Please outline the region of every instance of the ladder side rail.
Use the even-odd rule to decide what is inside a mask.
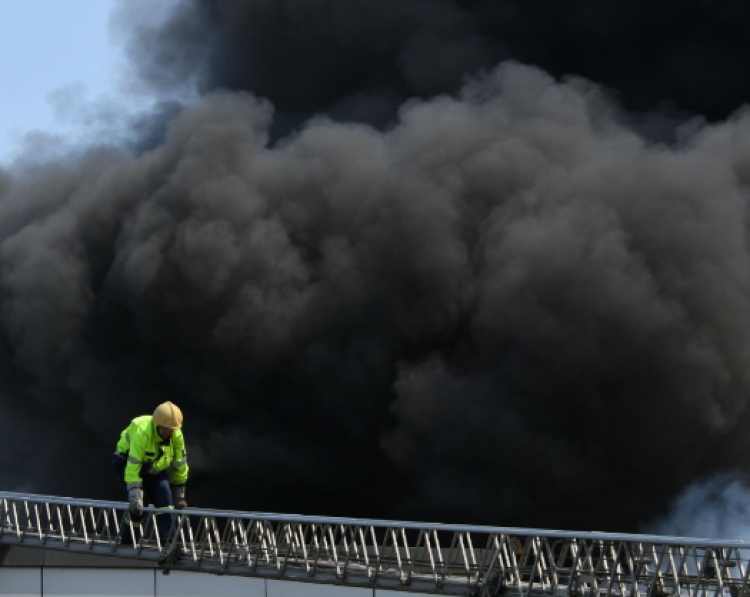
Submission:
[[[747,543],[742,541],[686,538],[653,535],[550,530],[510,527],[498,527],[398,521],[293,515],[272,513],[203,509],[185,509],[186,514],[226,519],[234,517],[249,520],[263,519],[276,521],[281,520],[300,522],[324,522],[334,524],[359,524],[381,528],[395,527],[415,530],[426,529],[434,529],[451,532],[458,531],[481,533],[495,532],[500,534],[504,533],[519,536],[538,536],[560,538],[595,539],[611,541],[640,541],[653,543],[689,546],[699,544],[708,547],[748,547]],[[0,492],[0,498],[66,505],[123,508],[123,502],[117,502],[98,500],[88,500],[12,492]],[[150,511],[150,507],[143,510]]]
[[[381,527],[395,526],[401,528],[417,530],[422,529],[449,531],[463,530],[476,533],[503,532],[519,536],[536,536],[562,538],[595,539],[610,541],[638,541],[679,545],[704,545],[708,547],[746,547],[747,543],[732,540],[700,539],[637,534],[568,531],[510,527],[496,527],[473,525],[464,525],[368,519],[357,519],[336,517],[308,516],[259,512],[243,512],[239,511],[187,508],[185,513],[198,516],[210,516],[227,519],[232,517],[248,519],[287,520],[301,522],[326,522],[334,524],[360,524]],[[25,499],[29,501],[56,503],[64,505],[71,504],[79,506],[112,507],[122,508],[124,502],[116,502],[100,500],[89,500],[8,492],[0,492],[0,498]]]
[[[434,582],[437,590],[446,579],[466,585],[467,589],[484,588],[501,574],[503,586],[514,581],[520,594],[530,595],[538,591],[558,593],[567,583],[569,591],[609,597],[651,597],[668,591],[674,597],[748,597],[750,544],[743,542],[617,534],[550,531],[534,533],[532,529],[514,529],[514,535],[491,532],[500,528],[379,521],[363,526],[362,520],[260,513],[233,513],[229,511],[187,510],[184,518],[174,517],[170,537],[161,537],[156,509],[144,507],[141,526],[120,519],[125,508],[122,502],[110,502],[0,493],[0,541],[57,549],[116,552],[129,556],[120,541],[127,524],[134,538],[133,556],[153,558],[154,551],[166,550],[169,543],[178,536],[199,567],[216,567],[229,572],[246,557],[257,566],[261,559],[287,577],[298,567],[314,577],[320,564],[333,565],[340,580],[363,569],[373,584],[385,573],[399,573],[402,584]],[[441,534],[451,532],[450,547],[443,551]],[[191,514],[196,515],[197,527],[189,523]],[[383,544],[377,539],[383,528]]]

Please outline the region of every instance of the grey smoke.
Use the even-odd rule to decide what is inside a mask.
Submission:
[[[671,535],[719,539],[733,539],[746,541],[750,540],[750,490],[740,474],[724,473],[705,480],[695,482],[675,499],[668,515],[654,522],[649,530],[656,533]]]
[[[619,108],[597,86],[577,78],[558,82],[540,69],[507,62],[454,95],[405,103],[389,130],[317,118],[278,144],[269,144],[275,108],[269,101],[236,91],[210,94],[171,117],[162,142],[141,153],[101,145],[67,158],[10,168],[0,181],[0,319],[4,376],[2,455],[39,440],[11,463],[38,491],[113,497],[107,466],[117,435],[127,422],[168,396],[183,407],[194,472],[190,497],[204,506],[632,531],[665,511],[672,498],[697,478],[747,465],[750,334],[750,252],[748,248],[749,115],[741,110],[723,124],[686,126],[675,146],[651,144],[628,126]]]

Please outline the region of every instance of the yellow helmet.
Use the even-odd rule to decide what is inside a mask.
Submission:
[[[153,417],[154,424],[160,426],[172,429],[181,429],[183,421],[183,416],[180,408],[171,402],[167,401],[159,405],[154,412]]]

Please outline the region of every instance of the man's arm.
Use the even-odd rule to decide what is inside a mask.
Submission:
[[[186,492],[185,485],[187,481],[189,469],[184,441],[184,438],[181,433],[174,438],[174,459],[171,465],[171,470],[170,483],[173,495],[174,504],[177,509],[186,508],[187,504],[185,496]]]

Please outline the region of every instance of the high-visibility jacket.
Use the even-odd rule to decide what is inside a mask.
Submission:
[[[128,461],[125,470],[125,479],[128,489],[142,486],[142,473],[155,474],[170,469],[170,483],[174,485],[181,485],[186,483],[189,471],[183,433],[178,429],[174,430],[170,438],[165,440],[159,435],[150,414],[134,418],[130,424],[122,433],[116,451]]]

